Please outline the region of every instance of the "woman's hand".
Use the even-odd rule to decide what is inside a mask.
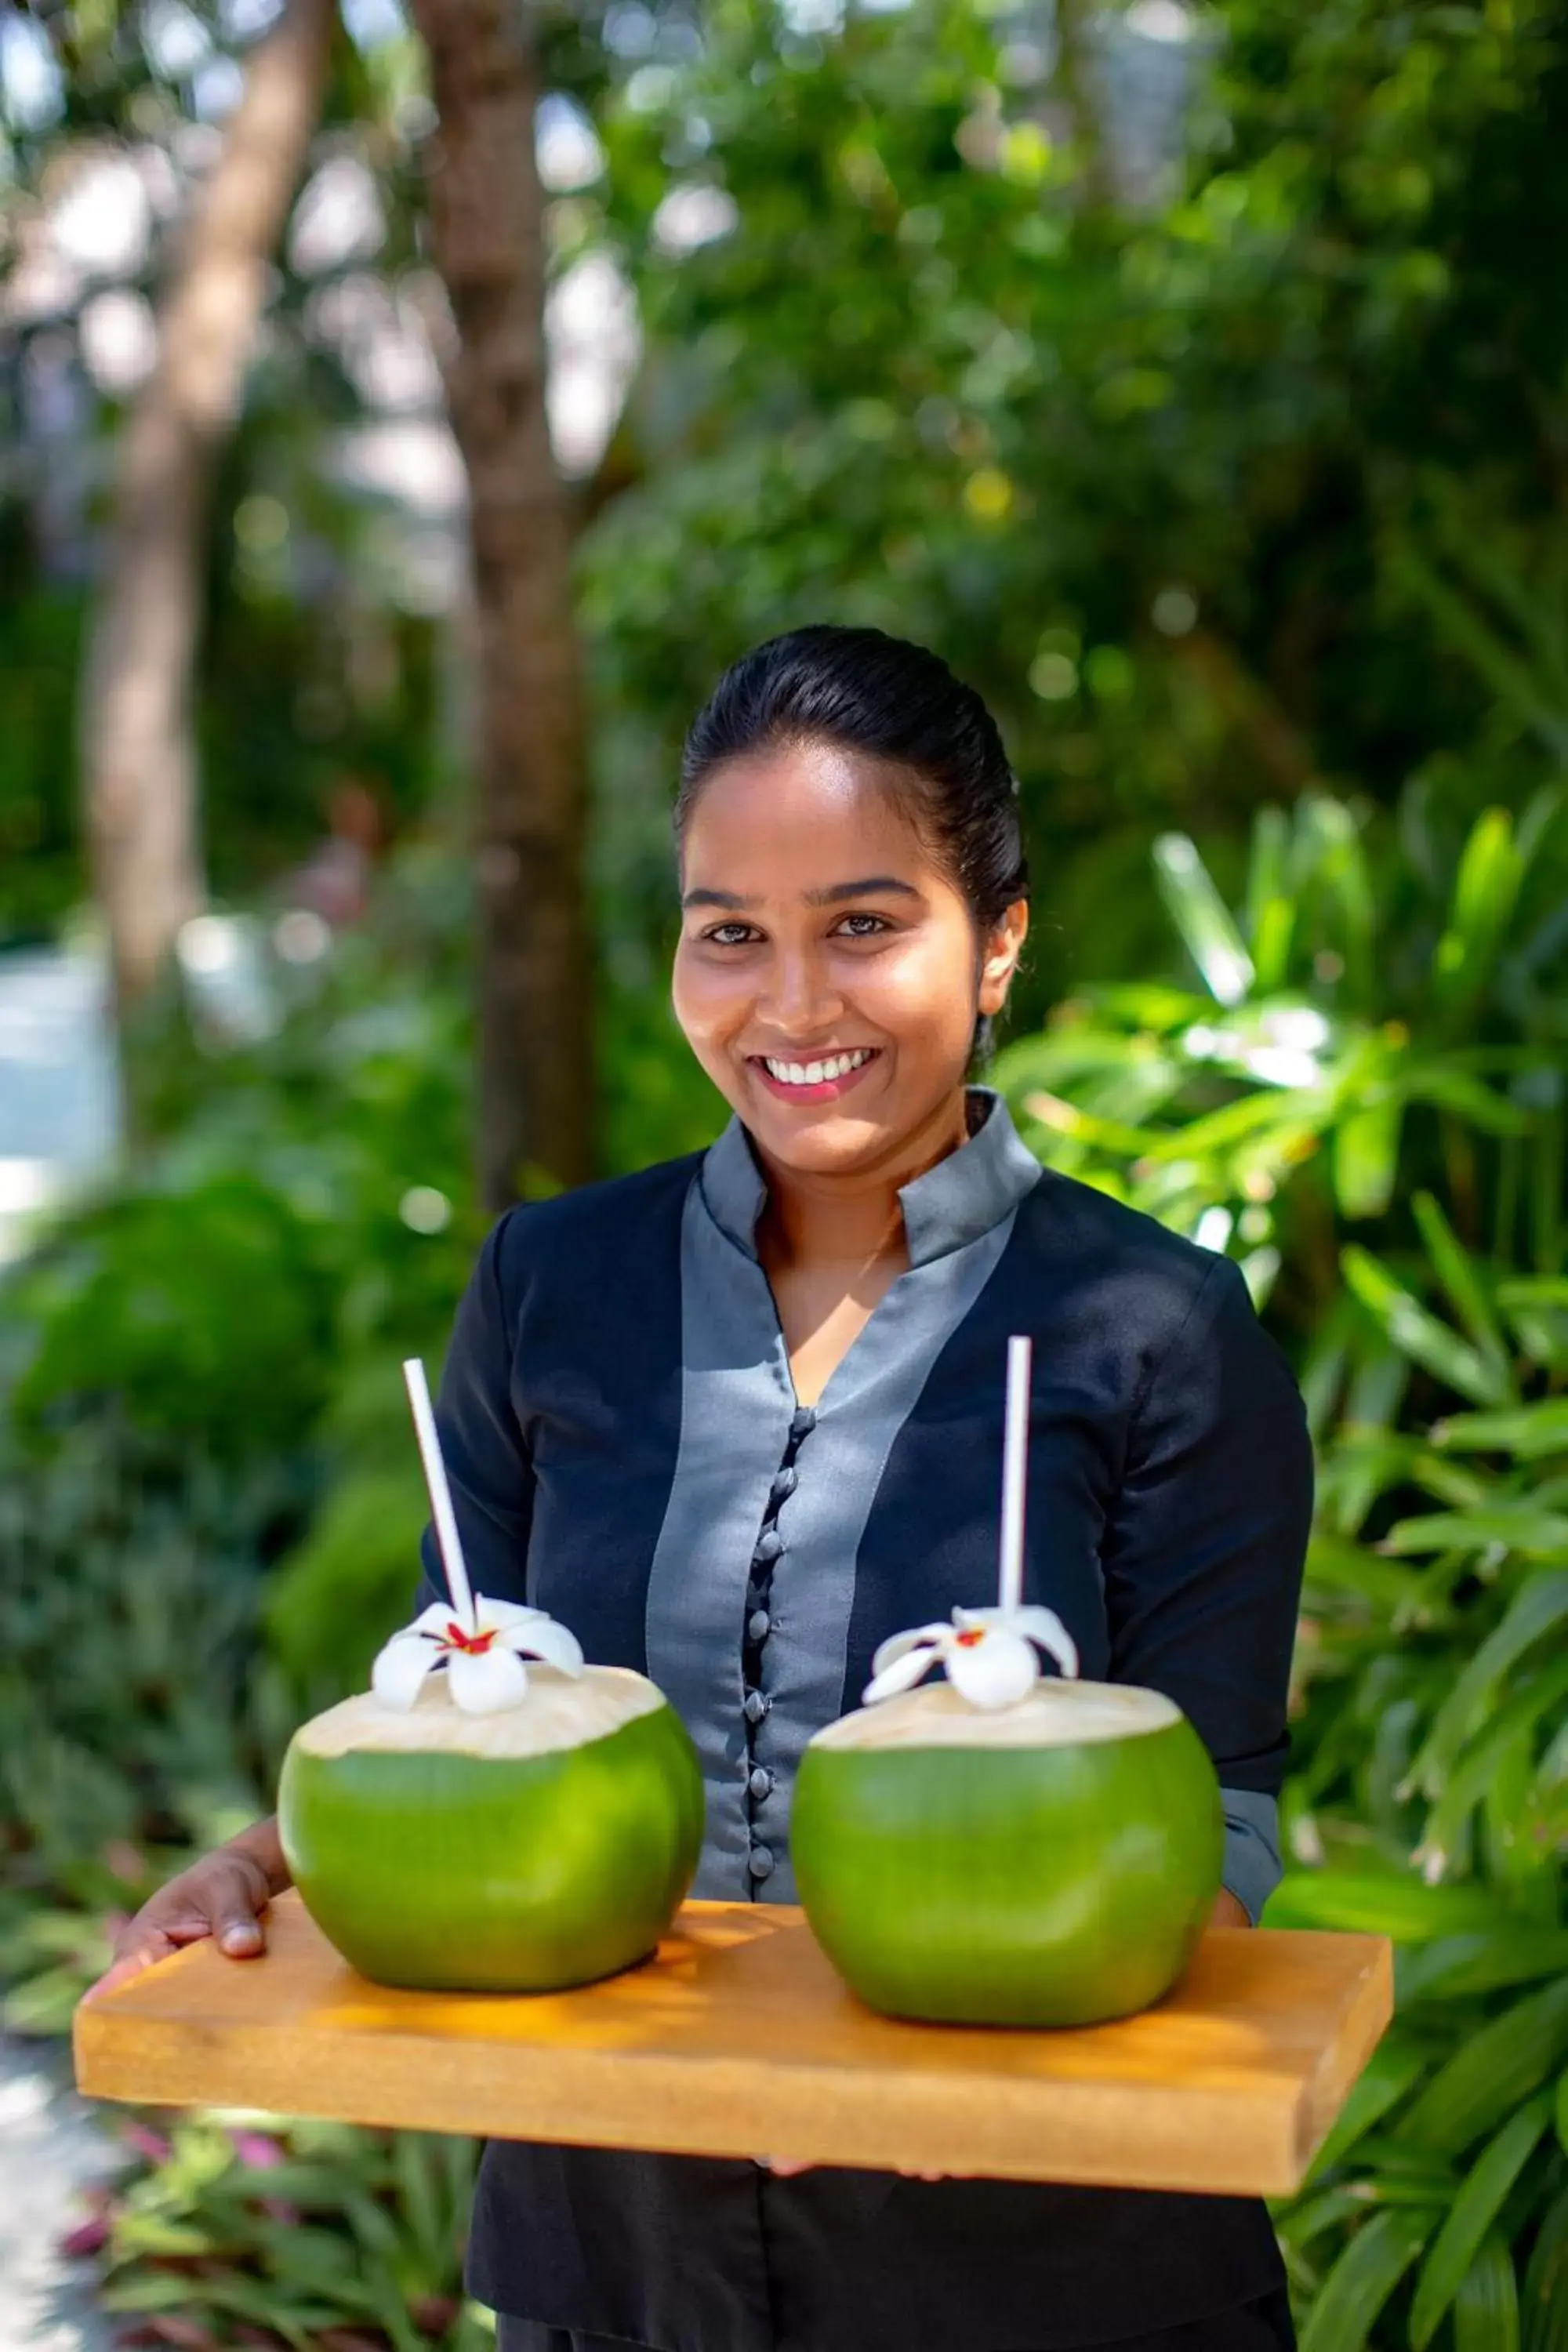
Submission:
[[[185,1945],[210,1936],[226,1956],[238,1959],[258,1957],[267,1947],[262,1918],[271,1898],[290,1885],[273,1820],[258,1822],[184,1870],[161,1888],[117,1933],[111,1964],[83,1997],[88,2000],[111,1990]]]
[[[1253,1923],[1239,1899],[1227,1889],[1222,1888],[1215,1899],[1209,1923],[1211,1927],[1250,1928]]]

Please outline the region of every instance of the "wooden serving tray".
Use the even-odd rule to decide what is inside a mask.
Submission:
[[[266,1957],[236,1963],[204,1940],[79,2008],[73,2027],[77,2081],[84,2094],[133,2103],[224,2105],[397,2127],[646,2149],[1212,2192],[1284,2194],[1295,2189],[1392,2013],[1392,1963],[1387,1941],[1367,1935],[1211,1929],[1183,1984],[1154,2011],[1108,2026],[1048,2032],[895,2023],[868,2011],[841,1985],[795,1906],[689,1903],[654,1958],[633,1971],[563,1995],[512,1996],[405,1992],[371,1985],[344,1965],[291,1893],[272,1905]]]

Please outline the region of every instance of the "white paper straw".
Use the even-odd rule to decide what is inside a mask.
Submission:
[[[461,1622],[471,1632],[478,1632],[474,1601],[463,1556],[446,1469],[439,1444],[426,1378],[421,1359],[405,1360],[403,1369],[417,1435],[440,1554],[446,1570],[450,1597]]]
[[[1016,1611],[1022,1604],[1023,1579],[1023,1546],[1033,1342],[1028,1336],[1012,1336],[1008,1343],[1003,1493],[1000,1552],[1000,1605],[1004,1612]]]

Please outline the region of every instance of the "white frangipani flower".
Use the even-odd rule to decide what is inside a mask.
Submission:
[[[955,1609],[952,1625],[935,1623],[895,1635],[879,1646],[873,1658],[873,1677],[863,1693],[863,1704],[870,1705],[913,1687],[939,1660],[960,1695],[978,1709],[994,1710],[1011,1706],[1028,1696],[1041,1672],[1036,1647],[1048,1654],[1066,1677],[1079,1675],[1079,1658],[1075,1643],[1055,1612],[1039,1605],[1016,1608]]]
[[[412,1624],[393,1636],[377,1655],[372,1670],[372,1690],[378,1702],[404,1712],[413,1708],[427,1675],[445,1664],[451,1699],[463,1711],[477,1715],[499,1712],[523,1698],[529,1684],[523,1657],[538,1658],[574,1677],[583,1674],[584,1657],[575,1636],[541,1610],[478,1594],[473,1599],[474,1628],[468,1631],[450,1604],[432,1603]]]

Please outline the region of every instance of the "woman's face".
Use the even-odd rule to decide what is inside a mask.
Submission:
[[[950,1110],[968,1065],[976,1014],[1000,1012],[1026,930],[1026,908],[1019,901],[990,938],[981,940],[965,901],[898,806],[893,789],[863,757],[825,743],[805,743],[728,762],[708,777],[686,825],[682,856],[683,927],[672,976],[675,1013],[700,1062],[764,1150],[777,1164],[824,1173],[873,1163]]]

